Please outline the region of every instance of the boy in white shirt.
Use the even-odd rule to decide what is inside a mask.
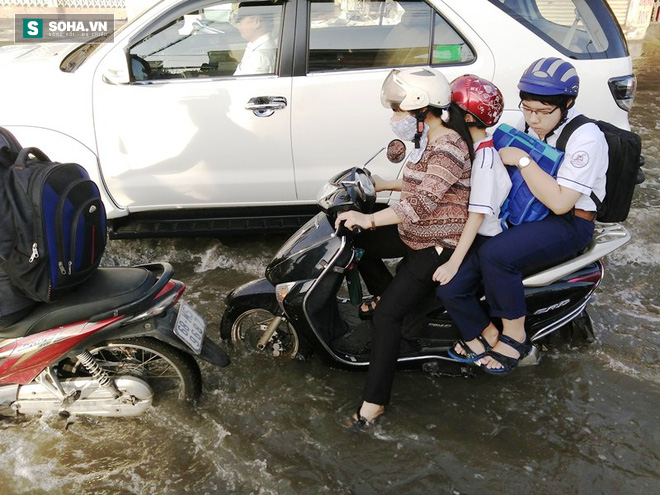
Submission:
[[[499,149],[499,154],[505,166],[515,166],[534,196],[551,211],[544,219],[515,225],[484,243],[470,260],[477,259],[477,265],[463,264],[459,272],[467,280],[482,279],[483,291],[479,285],[462,285],[456,290],[443,292],[443,300],[456,305],[452,317],[461,331],[478,332],[481,337],[467,342],[467,350],[461,345],[454,346],[452,354],[463,354],[461,360],[477,364],[486,372],[493,374],[509,374],[533,348],[525,327],[527,309],[523,279],[525,275],[574,256],[589,245],[593,237],[597,206],[591,196],[592,192],[601,202],[605,195],[608,148],[605,136],[594,123],[586,123],[568,139],[563,160],[555,178],[543,170],[525,150],[510,146]],[[520,125],[529,135],[554,146],[566,125],[579,114],[574,108],[579,91],[579,77],[575,68],[570,62],[556,57],[547,57],[532,62],[522,75],[518,84],[523,121]],[[479,304],[482,292],[486,294],[487,310]],[[501,321],[501,332],[496,324],[496,320]]]

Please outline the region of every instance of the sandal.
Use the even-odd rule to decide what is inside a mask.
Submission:
[[[487,355],[488,352],[493,348],[481,334],[475,338],[484,346],[484,350],[482,353],[478,354],[472,350],[466,342],[462,339],[455,342],[447,352],[449,356],[457,362],[466,363],[474,363]],[[466,354],[459,354],[454,350],[457,345],[461,347]]]
[[[368,298],[364,299],[359,307],[359,315],[360,319],[365,320],[370,320],[375,312],[377,304],[380,300],[380,296],[373,296]]]
[[[502,375],[511,372],[519,363],[522,359],[530,353],[532,349],[532,345],[528,337],[522,342],[517,341],[507,335],[501,334],[499,337],[499,341],[504,343],[518,352],[519,356],[516,358],[504,355],[491,349],[486,354],[503,366],[500,368],[489,368],[484,364],[480,364],[480,367],[486,372],[492,374],[497,374]]]
[[[371,421],[360,414],[361,408],[361,404],[357,409],[356,413],[352,416],[349,419],[345,424],[348,429],[354,431],[363,431],[369,429],[373,427],[377,424],[379,419],[382,415],[382,412],[375,417]]]

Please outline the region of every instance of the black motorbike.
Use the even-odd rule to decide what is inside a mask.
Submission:
[[[372,330],[371,322],[359,319],[359,305],[363,301],[357,267],[359,252],[353,242],[357,232],[334,228],[336,214],[349,209],[370,213],[381,205],[376,202],[376,193],[368,169],[353,167],[333,177],[319,194],[318,201],[321,211],[287,240],[266,268],[265,277],[237,287],[227,297],[227,304],[221,323],[222,338],[255,352],[281,359],[291,359],[314,350],[334,363],[351,368],[368,367]],[[527,309],[526,330],[533,344],[533,350],[519,365],[537,364],[540,359],[542,344],[550,334],[562,328],[580,332],[588,342],[593,340],[592,326],[586,307],[601,282],[604,272],[602,258],[631,240],[629,232],[619,224],[598,224],[590,247],[577,257],[524,278]],[[460,336],[457,328],[432,292],[405,320],[398,362],[400,366],[422,365],[426,369],[440,373],[469,374],[476,368],[454,361],[446,352]],[[389,161],[402,161],[402,144],[393,143],[388,149]]]

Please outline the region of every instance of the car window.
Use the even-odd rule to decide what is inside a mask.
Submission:
[[[611,12],[602,0],[488,0],[566,55],[577,59],[626,57],[628,53],[620,29]]]
[[[130,50],[132,81],[138,81],[219,76],[238,76],[276,73],[282,11],[282,4],[270,2],[218,2],[176,17],[164,27],[149,34],[133,45]]]
[[[422,1],[373,0],[369,2],[312,0],[310,8],[310,25],[308,59],[308,72],[381,67],[396,67],[418,65],[440,65],[468,63],[476,59],[473,50],[454,28],[428,4]]]

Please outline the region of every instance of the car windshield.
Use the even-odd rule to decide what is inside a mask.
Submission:
[[[493,4],[522,24],[567,56],[577,59],[616,58],[629,56],[624,37],[619,26],[605,2],[598,0],[488,0]]]

